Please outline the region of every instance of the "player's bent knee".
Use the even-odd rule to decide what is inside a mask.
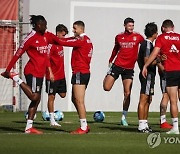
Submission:
[[[111,89],[113,87],[106,84],[103,84],[103,89],[106,91],[110,91]]]
[[[53,100],[55,99],[55,95],[51,94],[52,95],[48,95],[48,99]]]
[[[35,102],[40,100],[41,97],[40,94],[35,93],[30,97],[28,98],[32,101],[36,101]]]

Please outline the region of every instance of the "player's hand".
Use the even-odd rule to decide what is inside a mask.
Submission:
[[[109,69],[110,67],[111,69],[112,65],[111,61],[108,65]]]
[[[145,79],[147,76],[147,68],[148,67],[144,66],[142,71],[142,75]]]
[[[11,72],[6,71],[4,72],[2,72],[1,75],[2,76],[5,78],[8,78],[9,80],[9,73]]]
[[[167,60],[167,56],[164,54],[162,55],[161,56],[161,60],[163,61]]]
[[[54,77],[53,73],[50,73],[50,81],[53,82],[54,82]]]

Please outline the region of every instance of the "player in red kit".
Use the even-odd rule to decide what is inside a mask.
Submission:
[[[87,125],[86,114],[85,102],[84,101],[85,96],[85,92],[89,82],[90,76],[90,64],[93,51],[93,47],[92,43],[90,39],[85,33],[85,25],[83,21],[77,21],[73,23],[73,29],[74,37],[67,38],[63,39],[61,39],[60,44],[64,46],[68,46],[73,47],[72,54],[71,62],[72,72],[72,77],[71,81],[72,87],[72,101],[74,104],[79,116],[80,122],[80,126],[81,127],[76,130],[71,132],[71,134],[85,134],[89,132],[89,126]]]
[[[44,133],[32,127],[33,123],[34,116],[36,112],[41,96],[41,91],[43,82],[43,78],[45,74],[46,68],[47,66],[48,68],[48,56],[47,58],[48,44],[49,44],[47,38],[45,34],[47,23],[44,17],[40,15],[34,16],[36,15],[32,15],[30,20],[31,24],[33,27],[32,31],[26,36],[19,48],[12,59],[7,67],[5,72],[1,73],[2,76],[13,79],[22,89],[31,101],[31,102],[28,109],[28,118],[25,130],[25,133],[32,134],[40,134]],[[26,77],[27,84],[22,81],[19,77],[18,74],[10,72],[16,62],[22,55],[25,51],[29,57],[29,60],[26,65],[24,69],[25,79]]]
[[[138,50],[139,44],[145,39],[138,33],[136,33],[132,30],[134,30],[134,20],[131,18],[125,18],[124,23],[125,30],[123,33],[119,34],[115,37],[115,43],[109,62],[110,69],[105,78],[103,83],[103,87],[105,91],[110,91],[114,84],[114,83],[121,73],[124,91],[123,110],[121,121],[121,124],[125,126],[129,126],[126,120],[126,117],[130,103],[130,98],[132,85],[133,81],[134,71],[134,66],[137,59],[138,54]]]
[[[63,98],[66,96],[66,90],[67,92],[66,84],[64,66],[64,55],[63,46],[51,44],[48,45],[49,51],[49,53],[50,67],[48,67],[48,71],[46,73],[46,91],[48,94],[48,109],[50,117],[50,125],[53,126],[62,126],[55,121],[54,116],[54,102],[56,93],[59,94],[60,97]],[[62,24],[60,24],[56,26],[56,37],[57,35],[60,39],[65,37],[66,34],[68,34],[68,30],[67,27]]]
[[[156,39],[155,47],[149,58],[145,64],[143,68],[142,74],[145,78],[147,74],[147,68],[150,64],[157,56],[160,52],[161,55],[165,54],[168,58],[163,62],[165,74],[166,82],[166,88],[170,101],[170,109],[173,126],[171,130],[166,133],[169,134],[179,134],[178,117],[178,108],[177,104],[178,100],[178,87],[180,84],[180,57],[179,53],[180,49],[180,34],[174,32],[174,25],[172,21],[170,20],[165,20],[162,24],[163,32],[165,32],[158,36],[157,41]]]

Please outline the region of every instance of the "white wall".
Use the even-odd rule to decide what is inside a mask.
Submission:
[[[86,106],[88,111],[94,111],[98,109],[105,111],[122,111],[122,106],[123,94],[122,83],[120,77],[115,83],[113,89],[109,92],[103,91],[102,85],[103,79],[106,74],[108,67],[108,62],[114,43],[114,37],[120,32],[124,31],[123,20],[127,17],[132,17],[135,21],[135,31],[139,32],[143,35],[144,26],[149,22],[156,22],[160,28],[162,21],[168,18],[173,20],[176,32],[180,32],[180,20],[177,19],[177,16],[180,12],[180,3],[178,0],[174,0],[173,5],[172,5],[171,1],[165,0],[151,0],[147,1],[141,0],[104,0],[100,1],[94,0],[74,1],[70,0],[30,0],[29,14],[41,14],[48,20],[48,30],[54,32],[56,24],[63,23],[68,27],[71,35],[72,35],[72,23],[77,20],[83,20],[86,25],[86,32],[90,37],[94,45],[94,52],[91,65],[91,78],[86,95]],[[55,108],[64,111],[70,111],[74,110],[74,107],[70,100],[71,96],[71,88],[70,79],[71,75],[70,62],[70,58],[71,52],[69,48],[65,48],[65,65],[68,88],[67,97],[64,99],[56,98]],[[136,65],[135,70],[135,74],[132,92],[131,103],[129,110],[132,111],[137,111],[137,107],[139,99],[139,94],[140,86],[138,77],[139,71]],[[159,78],[157,75],[155,90],[155,95],[149,111],[159,111],[159,104],[161,97],[161,93],[159,85]],[[43,110],[46,110],[47,93],[43,92],[42,97],[42,102],[41,106]]]

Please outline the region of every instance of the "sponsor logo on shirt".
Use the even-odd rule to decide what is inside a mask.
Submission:
[[[41,47],[37,47],[37,51],[39,51],[41,53],[47,53],[48,51],[48,46],[39,46]]]
[[[179,41],[180,40],[178,36],[169,36],[167,35],[163,37],[167,40],[172,40]]]
[[[123,48],[133,48],[134,44],[135,45],[137,44],[134,42],[120,42],[120,46]]]

